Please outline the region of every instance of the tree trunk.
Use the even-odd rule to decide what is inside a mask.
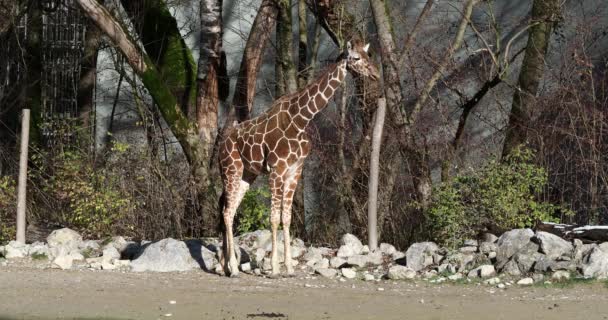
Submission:
[[[120,0],[123,6],[133,22],[136,30],[146,52],[157,69],[163,81],[177,101],[182,111],[189,115],[192,120],[196,113],[196,89],[195,84],[197,79],[195,62],[190,51],[180,33],[177,22],[170,12],[165,1],[161,0]]]
[[[292,15],[291,12],[291,0],[277,0],[278,10],[277,37],[277,64],[280,69],[277,75],[277,96],[294,92],[298,89],[296,74],[296,69],[294,64],[293,43]]]
[[[86,144],[93,142],[94,138],[92,134],[92,126],[90,117],[94,106],[94,101],[97,66],[97,56],[101,41],[101,33],[92,21],[87,21],[87,26],[85,36],[84,50],[82,58],[80,78],[78,86],[77,101],[79,116],[84,133],[88,136],[84,137]]]
[[[535,101],[535,97],[544,71],[545,58],[551,35],[552,29],[556,16],[560,12],[558,0],[535,0],[533,4],[531,15],[531,21],[534,25],[530,29],[528,39],[519,77],[517,87],[514,93],[511,112],[509,117],[503,149],[503,158],[509,154],[520,145],[526,142],[527,136],[527,126],[530,120],[530,110]]]
[[[84,11],[96,24],[99,28],[120,51],[136,74],[140,77],[142,82],[150,94],[173,133],[179,142],[190,165],[195,182],[199,186],[204,185],[207,178],[207,169],[208,163],[204,146],[199,137],[197,126],[188,120],[180,108],[176,98],[169,89],[165,80],[147,54],[140,53],[134,42],[124,29],[105,8],[94,0],[78,0],[79,4]]]
[[[308,73],[306,72],[307,64],[308,43],[307,30],[307,15],[306,0],[298,0],[298,17],[299,27],[298,62],[298,85],[300,88],[305,87],[308,81],[307,77]]]
[[[241,62],[232,104],[239,122],[249,119],[249,115],[252,108],[256,87],[257,75],[262,64],[263,55],[271,34],[271,30],[275,27],[277,16],[277,7],[274,3],[274,0],[263,0],[258,11],[252,26],[246,45]]]

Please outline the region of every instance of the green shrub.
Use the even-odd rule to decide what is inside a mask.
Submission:
[[[15,235],[16,231],[15,227],[16,211],[16,183],[11,177],[3,176],[0,179],[0,244],[3,244],[11,240],[15,239]]]
[[[435,188],[433,194],[431,204],[425,212],[430,232],[437,242],[450,246],[456,246],[464,239],[473,237],[480,231],[489,226],[504,230],[514,228],[521,228],[533,226],[537,220],[548,221],[556,221],[556,213],[565,212],[571,216],[572,212],[559,206],[538,200],[538,196],[546,186],[548,177],[547,173],[543,168],[533,164],[534,153],[531,149],[520,148],[502,162],[492,161],[478,170],[467,174],[459,175]]]
[[[271,194],[267,188],[257,188],[255,189],[251,189],[246,192],[239,207],[237,216],[239,220],[238,219],[237,233],[240,234],[261,229],[268,229],[270,224],[269,217],[269,211],[268,200]]]
[[[114,223],[133,208],[133,202],[128,195],[121,192],[114,175],[110,174],[105,168],[96,168],[87,155],[76,150],[67,150],[45,159],[34,158],[46,175],[40,176],[42,190],[59,202],[61,207],[56,209],[63,211],[61,222],[96,236],[111,234]]]

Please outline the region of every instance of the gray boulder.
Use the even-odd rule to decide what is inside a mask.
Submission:
[[[343,258],[347,258],[357,254],[360,252],[357,252],[353,246],[349,245],[341,245],[337,253],[337,257]]]
[[[486,254],[489,254],[490,252],[494,252],[497,250],[497,246],[496,243],[492,242],[482,242],[479,247],[479,252]]]
[[[81,235],[77,232],[71,229],[67,228],[61,228],[53,231],[47,238],[47,242],[50,248],[54,248],[53,247],[57,248],[61,247],[65,251],[69,252],[73,251],[77,251],[81,246],[83,239]]]
[[[519,269],[518,264],[513,260],[509,260],[503,267],[501,271],[504,274],[512,276],[519,276],[522,274],[520,270]]]
[[[351,268],[342,268],[341,270],[342,276],[343,276],[348,279],[352,279],[356,278],[357,274],[356,270],[355,270]]]
[[[499,238],[495,235],[491,233],[484,233],[481,238],[482,242],[486,242],[495,243],[498,239]]]
[[[366,255],[356,255],[349,257],[347,260],[347,264],[352,266],[356,266],[361,268],[367,265],[368,261],[369,263],[368,256]]]
[[[333,268],[339,268],[347,264],[347,260],[344,259],[339,257],[332,257],[330,260],[330,266]]]
[[[10,241],[9,244],[4,247],[4,257],[7,259],[23,258],[27,256],[29,253],[30,246],[16,241]]]
[[[496,275],[496,273],[495,269],[493,265],[482,265],[470,271],[467,276],[469,278],[479,278],[477,277],[483,278],[487,278]]]
[[[535,235],[532,240],[540,245],[540,251],[550,258],[555,259],[561,256],[572,256],[573,246],[571,243],[565,240],[560,237],[550,233],[541,231],[537,231]]]
[[[415,271],[419,271],[433,264],[433,255],[440,249],[435,243],[431,242],[421,242],[412,244],[405,253],[406,257],[406,265]]]
[[[346,245],[351,247],[354,254],[360,254],[363,248],[363,245],[359,239],[355,236],[351,234],[347,233],[348,234],[343,235],[341,239],[341,244],[342,246]]]
[[[598,247],[594,247],[589,253],[583,260],[583,264],[581,268],[584,277],[595,277],[601,279],[608,278],[608,253],[603,251]]]
[[[316,273],[326,278],[333,278],[337,275],[338,271],[334,269],[324,268],[319,268],[315,269],[315,273]]]
[[[509,260],[512,256],[526,246],[530,242],[532,237],[534,236],[534,232],[530,229],[515,229],[504,233],[497,241],[497,251],[496,262],[499,269],[503,269],[502,268]]]
[[[392,245],[387,243],[381,243],[379,247],[379,249],[383,254],[391,256],[395,254],[397,252],[396,248]]]
[[[416,271],[411,268],[404,266],[398,265],[396,265],[389,268],[388,273],[387,275],[389,279],[394,280],[399,280],[412,279],[416,277]]]
[[[184,271],[200,268],[198,263],[193,259],[189,249],[185,243],[171,238],[167,238],[150,244],[144,247],[140,255],[131,262],[132,270],[136,272],[151,271],[163,272]]]
[[[518,269],[522,272],[526,273],[532,271],[536,262],[544,257],[544,255],[540,253],[536,252],[531,253],[529,252],[519,252],[514,255],[513,260],[517,263]]]

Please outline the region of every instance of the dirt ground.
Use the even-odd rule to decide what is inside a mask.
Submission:
[[[128,273],[88,270],[68,271],[0,266],[0,319],[252,319],[427,319],[431,320],[454,319],[608,319],[608,289],[604,283],[577,284],[566,287],[536,287],[499,289],[479,284],[430,284],[424,281],[408,282],[381,281],[372,283],[359,280],[338,281],[311,277],[303,273],[297,278],[275,279],[246,275],[232,279],[202,272],[174,273]]]

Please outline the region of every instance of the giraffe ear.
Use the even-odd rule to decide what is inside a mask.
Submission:
[[[370,45],[370,43],[369,43],[365,45],[363,49],[366,53],[368,52]]]

